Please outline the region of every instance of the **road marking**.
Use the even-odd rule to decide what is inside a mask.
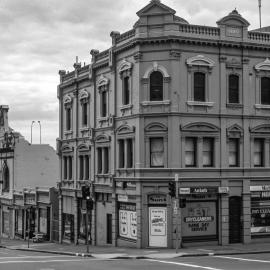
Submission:
[[[237,260],[244,261],[257,262],[270,263],[270,261],[261,260],[255,259],[249,259],[237,257],[223,256],[214,256],[217,257],[227,259]]]
[[[23,256],[23,255],[19,257],[0,257],[0,259],[19,259],[26,258],[24,259],[30,258],[32,259],[37,258],[39,259],[42,258],[40,259],[45,258],[63,258],[68,257],[66,258],[71,257],[75,257],[73,256],[66,255],[50,256],[33,256],[35,255],[31,256]]]
[[[182,263],[169,261],[156,260],[152,259],[146,259],[147,261],[158,262],[168,264],[172,264],[177,265],[190,267],[203,269],[212,270],[222,270],[224,269],[209,267],[198,265],[190,264],[186,263]]]
[[[0,261],[0,264],[10,264],[27,263],[41,263],[58,262],[82,262],[86,260],[86,259],[82,259],[78,258],[76,259],[69,259],[63,260],[65,259],[61,260],[62,259],[54,260],[42,260],[36,261],[38,260],[24,261],[26,260],[18,261]],[[88,259],[90,261],[101,261],[101,259]],[[103,259],[102,261],[104,261]]]

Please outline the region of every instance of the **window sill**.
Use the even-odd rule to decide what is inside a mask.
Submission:
[[[100,122],[103,122],[108,121],[109,117],[107,115],[106,117],[102,117],[98,118],[99,123]]]
[[[89,131],[90,128],[86,126],[81,128],[80,129],[81,132]]]
[[[162,101],[145,101],[141,102],[141,105],[144,106],[155,106],[166,105],[170,105],[171,101],[170,103],[170,100],[164,100]]]
[[[234,109],[239,108],[243,108],[243,105],[238,103],[227,103],[226,106],[228,108],[236,108]]]
[[[126,105],[122,105],[120,108],[121,111],[125,110],[132,109],[133,105],[132,104],[128,104]]]
[[[257,109],[263,109],[270,110],[270,105],[259,104],[255,104],[254,107]]]
[[[72,135],[73,133],[73,131],[71,130],[67,130],[69,131],[65,131],[64,134],[65,135]]]
[[[187,101],[187,105],[190,106],[199,106],[208,107],[212,107],[214,106],[214,102],[208,102],[192,101]]]

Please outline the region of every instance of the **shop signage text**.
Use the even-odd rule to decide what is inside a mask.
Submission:
[[[180,188],[179,191],[180,194],[198,194],[213,193],[217,193],[217,191],[218,191],[216,187],[193,187],[189,188]]]
[[[155,194],[151,195],[149,195],[148,199],[148,203],[151,204],[165,204],[167,203],[167,199],[165,195]]]
[[[118,195],[118,201],[121,202],[128,202],[128,196],[126,195]]]
[[[270,191],[270,185],[265,185],[261,186],[250,186],[250,191],[254,191],[252,192],[257,191]]]

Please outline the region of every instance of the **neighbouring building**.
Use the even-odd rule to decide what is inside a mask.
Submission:
[[[175,247],[177,231],[184,245],[212,243],[223,245],[240,242],[245,243],[270,240],[270,59],[270,32],[249,31],[249,22],[235,10],[217,21],[217,27],[191,24],[175,14],[174,10],[157,0],[153,0],[136,14],[139,18],[132,29],[122,34],[115,31],[111,32],[112,46],[105,51],[91,50],[92,62],[83,66],[76,60],[73,72],[59,71],[60,81],[58,88],[60,130],[57,149],[60,161],[59,204],[59,241],[85,242],[85,225],[86,215],[83,206],[81,187],[88,184],[91,188],[91,195],[94,200],[94,207],[89,218],[92,244],[138,247]],[[175,201],[169,194],[169,182],[174,180],[177,173],[179,189],[175,192],[181,197],[181,219],[178,226]]]
[[[42,233],[47,240],[58,240],[58,204],[58,195],[56,187],[56,183],[59,176],[58,172],[59,170],[56,152],[51,146],[44,144],[31,144],[19,133],[10,128],[8,122],[8,113],[9,107],[1,104],[0,109],[0,237],[19,238],[24,238],[31,237],[36,233]]]

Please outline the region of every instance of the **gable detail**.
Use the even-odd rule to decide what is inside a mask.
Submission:
[[[155,123],[151,123],[146,126],[145,129],[146,132],[161,132],[159,131],[165,132],[167,131],[167,127],[163,124],[158,122],[153,122]]]
[[[266,58],[266,60],[260,63],[259,63],[254,67],[257,72],[262,71],[270,71],[270,59],[268,58]]]
[[[211,70],[214,66],[215,62],[211,59],[203,55],[199,55],[192,57],[186,60],[186,62],[188,66],[188,67],[197,66],[205,66],[210,68]]]
[[[193,123],[186,125],[182,127],[181,126],[181,131],[184,132],[199,132],[197,133],[204,132],[214,132],[216,133],[220,131],[220,129],[216,126],[212,124],[201,122],[196,122],[198,123]]]

